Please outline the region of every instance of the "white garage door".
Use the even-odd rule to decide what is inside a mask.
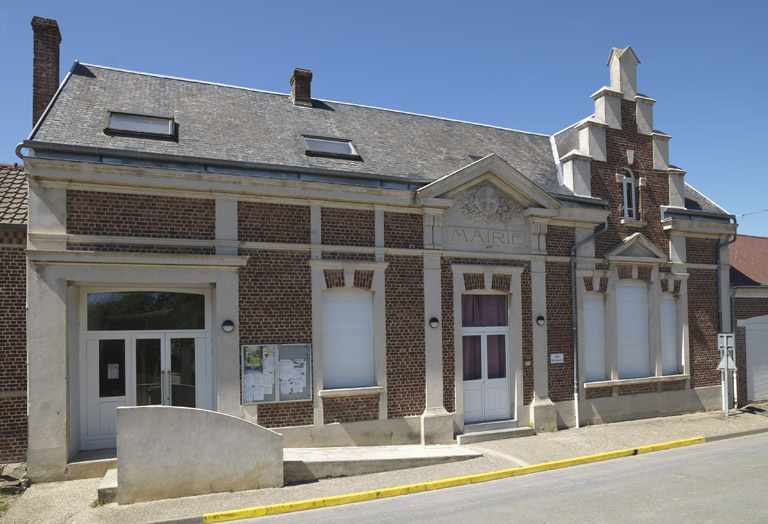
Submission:
[[[747,394],[748,400],[764,399],[768,399],[768,323],[747,325],[746,330],[747,356]]]

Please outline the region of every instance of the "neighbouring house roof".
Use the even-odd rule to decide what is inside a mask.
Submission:
[[[137,156],[189,163],[224,162],[270,171],[319,173],[397,181],[416,189],[494,153],[543,190],[556,197],[574,197],[573,193],[560,183],[555,155],[561,156],[568,152],[560,150],[575,147],[577,136],[572,126],[553,137],[497,127],[365,106],[313,99],[311,108],[292,104],[290,95],[76,63],[48,112],[25,144],[38,150],[47,149],[68,155],[77,150],[103,161],[108,157]],[[172,140],[139,138],[104,133],[110,112],[173,117],[178,135]],[[351,140],[361,160],[306,155],[302,135]],[[696,209],[724,213],[701,194],[686,186],[686,202]]]
[[[27,222],[28,204],[26,177],[23,166],[0,163],[0,225],[25,225]]]
[[[734,243],[729,246],[729,258],[731,267],[730,276],[732,285],[768,285],[768,238],[748,235],[739,235]]]

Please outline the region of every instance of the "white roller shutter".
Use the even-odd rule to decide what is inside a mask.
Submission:
[[[584,298],[584,334],[585,376],[586,382],[606,380],[605,355],[604,301],[601,293],[587,293]]]
[[[639,281],[620,281],[616,287],[618,346],[618,373],[620,379],[644,377],[649,376],[648,314],[647,305],[647,283]]]
[[[747,375],[747,400],[757,400],[768,399],[768,323],[749,325],[746,328],[746,341],[747,349],[746,353]]]
[[[676,305],[675,297],[670,293],[664,293],[661,295],[660,308],[661,323],[660,321],[661,333],[662,365],[662,371],[663,375],[677,374],[679,372],[678,367],[678,353],[679,355],[677,336]]]
[[[366,290],[342,288],[325,291],[323,295],[322,316],[322,355],[323,385],[324,389],[367,386],[374,385],[372,301],[372,294]]]

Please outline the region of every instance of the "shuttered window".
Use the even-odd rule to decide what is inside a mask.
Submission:
[[[374,385],[372,293],[364,290],[343,288],[328,290],[323,293],[322,310],[322,350],[323,384],[324,389],[370,386]]]
[[[585,366],[586,382],[606,380],[605,353],[605,338],[604,305],[603,294],[591,292],[584,295],[584,322]]]
[[[647,301],[647,283],[639,281],[628,280],[619,282],[616,287],[618,345],[618,374],[620,379],[645,377],[649,376],[648,314]]]
[[[676,304],[674,295],[670,293],[663,293],[661,297],[660,307],[661,325],[662,371],[663,375],[678,374],[678,366],[679,345],[677,339]]]

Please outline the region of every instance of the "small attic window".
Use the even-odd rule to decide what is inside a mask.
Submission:
[[[362,160],[350,140],[327,138],[301,135],[306,145],[305,155],[310,156],[319,156],[355,160]]]
[[[108,134],[118,134],[142,137],[165,138],[173,138],[175,133],[174,122],[172,118],[114,112],[111,112],[104,132]]]

